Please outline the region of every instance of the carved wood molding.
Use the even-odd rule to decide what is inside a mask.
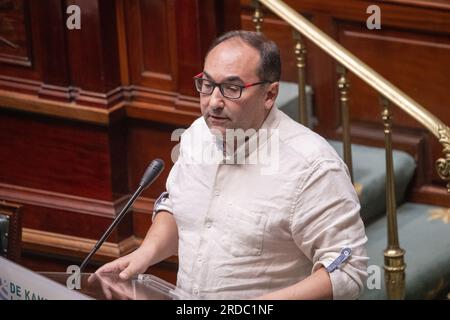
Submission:
[[[118,89],[108,97],[102,94],[82,92],[81,97],[76,100],[94,101],[105,99],[113,103],[120,101],[108,109],[81,105],[75,102],[66,102],[69,96],[77,95],[76,91],[72,92],[67,88],[46,86],[41,88],[40,95],[43,97],[38,97],[32,94],[19,93],[12,91],[0,89],[0,108],[5,108],[47,115],[96,124],[107,125],[120,119],[125,116],[169,124],[187,126],[201,115],[198,98],[160,91],[129,88]],[[29,91],[37,91],[40,84],[34,81],[29,83],[20,83],[20,86]],[[126,95],[128,100],[120,100]],[[47,90],[51,87],[51,93]]]
[[[0,107],[5,108],[29,112],[59,117],[98,124],[108,124],[121,117],[124,113],[124,102],[119,103],[113,107],[108,109],[104,109],[79,105],[74,103],[59,102],[41,98],[31,95],[13,92],[5,90],[0,90]]]
[[[143,197],[139,197],[134,204],[132,208],[134,209],[132,210],[138,212],[142,213],[152,215],[155,199],[151,198]]]
[[[179,110],[173,107],[167,106],[163,106],[155,104],[138,102],[128,103],[126,107],[127,116],[131,118],[147,120],[173,125],[187,126],[200,116],[200,113],[190,112]]]
[[[0,90],[4,90],[6,92],[11,92],[11,88],[13,92],[18,92],[29,95],[29,97],[22,97],[28,100],[37,99],[44,105],[48,102],[70,103],[78,107],[94,107],[107,109],[111,110],[126,99],[128,87],[119,86],[107,92],[99,92],[84,90],[82,88],[74,86],[61,86],[48,84],[44,82],[15,77],[0,75]]]
[[[18,202],[22,204],[27,204],[56,209],[104,217],[114,217],[116,214],[128,199],[128,196],[124,196],[112,202],[88,198],[80,197],[59,193],[35,189],[0,183],[0,198],[3,199]]]
[[[449,1],[443,0],[385,0],[379,1],[381,0],[375,0],[378,2],[384,2],[396,4],[400,5],[404,5],[421,7],[435,9],[450,10],[450,3],[447,2]]]
[[[98,240],[96,240],[56,233],[26,228],[23,228],[22,235],[23,248],[35,252],[42,252],[75,256],[82,256],[89,253]],[[112,258],[117,258],[132,251],[138,247],[140,243],[138,239],[132,236],[118,243],[108,242],[103,243],[103,244],[97,252],[95,257],[99,260],[109,260]]]
[[[199,98],[194,96],[188,96],[177,93],[164,91],[136,86],[130,86],[127,88],[130,99],[126,106],[127,114],[128,117],[154,121],[174,125],[188,126],[197,118],[201,115],[199,104]]]
[[[29,94],[33,94],[38,91],[42,82],[34,80],[8,76],[4,75],[0,75],[0,90],[4,89],[7,92],[11,92],[11,90],[25,93]]]
[[[77,87],[71,87],[71,97],[72,101],[80,105],[87,105],[105,108],[110,108],[115,106],[121,102],[125,100],[125,95],[123,87],[118,87],[105,93],[99,92],[87,91]]]
[[[440,178],[447,182],[447,189],[450,194],[450,128],[445,126],[441,126],[438,128],[439,134],[439,142],[444,146],[443,152],[445,158],[439,158],[436,162],[436,167],[438,174]]]
[[[38,91],[38,95],[40,98],[52,100],[58,100],[64,102],[71,102],[77,105],[83,106],[103,108],[108,109],[112,108],[121,102],[125,100],[125,95],[123,87],[118,87],[106,93],[89,91],[84,90],[81,88],[71,86],[65,87],[50,85],[42,83]]]
[[[23,228],[22,236],[23,248],[29,251],[75,256],[84,256],[89,253],[97,241],[95,240],[61,234],[26,228]],[[118,243],[104,242],[97,252],[93,259],[99,261],[106,261],[114,259],[129,253],[139,247],[143,240],[143,239],[132,236]],[[178,256],[172,256],[164,260],[164,261],[168,263],[178,264]]]

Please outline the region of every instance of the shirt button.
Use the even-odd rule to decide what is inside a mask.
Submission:
[[[210,228],[212,224],[209,222],[206,223],[206,228]]]
[[[201,263],[203,261],[201,260],[203,259],[199,258],[197,259],[198,263]]]
[[[194,287],[196,288],[193,288],[193,293],[194,295],[198,295],[199,293],[199,292],[198,288]]]
[[[220,194],[219,190],[215,190],[214,195],[215,193],[215,195],[217,198]]]
[[[255,253],[257,253],[257,255],[261,255],[262,251],[261,253],[261,250],[259,250]]]

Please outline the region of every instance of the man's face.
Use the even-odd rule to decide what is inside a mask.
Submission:
[[[200,103],[202,114],[210,130],[217,130],[224,136],[226,129],[243,129],[244,131],[250,128],[259,129],[273,104],[278,90],[278,84],[263,84],[243,89],[240,99],[229,99],[224,97],[217,86],[211,95],[200,94]],[[205,64],[203,73],[203,77],[218,83],[229,83],[239,85],[259,82],[266,79],[260,79],[258,75],[258,70],[260,62],[260,56],[258,51],[248,45],[238,38],[233,38],[223,42],[210,51],[205,60]],[[276,92],[273,96],[273,89],[276,85]]]

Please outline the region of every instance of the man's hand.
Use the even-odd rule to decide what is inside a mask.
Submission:
[[[96,297],[97,299],[118,300],[132,300],[136,299],[136,295],[133,286],[133,280],[122,280],[114,273],[95,273],[90,275],[88,279],[88,283],[90,287],[91,291],[96,293],[100,292],[103,293],[103,296]],[[100,287],[101,291],[98,291]]]
[[[123,280],[129,279],[133,276],[146,271],[148,267],[161,261],[177,253],[178,249],[178,232],[176,223],[172,214],[166,211],[161,211],[155,218],[151,227],[141,245],[137,250],[125,256],[106,264],[97,270],[96,273],[119,273],[119,277]]]
[[[111,262],[104,265],[97,270],[96,273],[119,273],[119,277],[123,280],[129,279],[133,276],[145,272],[150,265],[149,256],[140,248],[131,253],[123,257],[117,259]]]

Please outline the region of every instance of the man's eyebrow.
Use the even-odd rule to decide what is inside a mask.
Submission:
[[[234,82],[238,81],[242,83],[244,83],[244,81],[238,76],[228,76],[230,77],[226,77],[223,82]],[[203,74],[210,80],[215,80],[205,71],[203,71]]]
[[[244,83],[244,81],[238,76],[230,76],[226,78],[225,78],[224,82],[234,82],[238,81],[242,83]]]
[[[205,71],[201,72],[204,74],[202,75],[205,75],[208,79],[213,80],[211,76]]]

